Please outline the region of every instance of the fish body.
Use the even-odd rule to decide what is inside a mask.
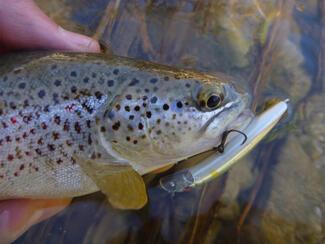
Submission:
[[[138,175],[142,175],[156,169],[211,149],[219,143],[223,132],[230,128],[237,128],[247,125],[252,116],[248,111],[249,101],[247,94],[238,91],[230,81],[219,75],[211,75],[175,69],[171,67],[136,60],[128,58],[98,54],[58,53],[41,52],[4,55],[0,61],[0,199],[17,198],[51,198],[80,196],[99,190],[101,183],[94,180],[94,174],[88,172],[95,164],[97,168],[96,174],[105,174],[98,169],[103,165],[124,166],[132,167]]]

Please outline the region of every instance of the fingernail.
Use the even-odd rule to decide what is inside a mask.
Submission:
[[[97,52],[101,51],[100,50],[100,47],[98,43],[98,42],[91,38],[83,35],[71,32],[66,30],[61,27],[59,27],[59,32],[66,40],[68,42],[69,48],[74,50],[75,51]]]

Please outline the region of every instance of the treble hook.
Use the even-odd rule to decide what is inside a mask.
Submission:
[[[235,132],[239,133],[244,136],[244,139],[242,143],[240,144],[242,145],[246,142],[247,138],[247,135],[245,133],[235,129],[230,129],[232,130],[225,131],[222,135],[221,141],[220,145],[219,145],[213,149],[217,150],[219,153],[223,153],[224,151],[224,146],[226,142],[226,140],[228,136],[231,132]]]

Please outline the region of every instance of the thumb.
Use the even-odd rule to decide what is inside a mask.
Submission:
[[[65,30],[52,21],[49,17],[45,15],[39,7],[31,0],[13,0],[9,1],[5,0],[0,0],[0,39],[1,49],[54,49],[87,52],[99,52],[100,48],[98,42],[92,38]]]

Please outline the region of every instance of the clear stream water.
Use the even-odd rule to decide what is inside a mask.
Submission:
[[[211,72],[222,72],[233,76],[251,90],[254,98],[254,109],[260,111],[265,101],[274,98],[291,98],[291,108],[287,119],[271,133],[269,137],[225,175],[199,188],[172,196],[156,187],[160,175],[149,175],[145,177],[148,184],[150,202],[144,209],[137,211],[120,211],[112,209],[106,202],[102,194],[97,193],[75,199],[69,207],[59,214],[33,227],[14,243],[207,243],[325,243],[325,237],[325,176],[325,5],[325,1],[263,0],[178,0],[127,1],[123,0],[55,0],[51,1],[37,0],[38,4],[53,18],[67,29],[98,37],[111,45],[114,54],[133,57],[190,69]],[[187,165],[179,164],[178,169]]]

